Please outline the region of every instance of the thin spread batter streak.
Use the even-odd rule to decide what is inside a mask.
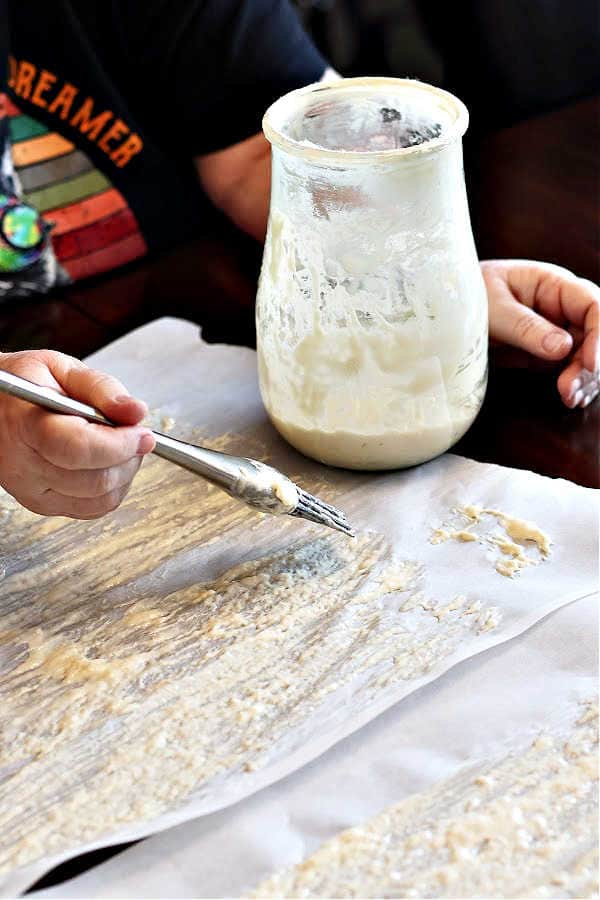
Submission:
[[[404,897],[430,898],[597,897],[598,883],[597,823],[598,735],[596,704],[588,702],[572,724],[558,733],[541,734],[528,745],[493,762],[471,767],[436,785],[431,790],[411,797],[325,843],[304,862],[261,883],[251,894],[252,898],[283,897],[343,898]]]
[[[287,758],[316,734],[326,733],[347,717],[349,697],[356,715],[371,708],[382,689],[421,677],[464,642],[496,625],[499,613],[466,596],[428,598],[420,589],[422,573],[416,562],[397,560],[383,536],[366,532],[353,541],[288,519],[260,516],[186,472],[154,458],[145,462],[123,507],[107,519],[90,522],[40,519],[3,497],[6,575],[1,583],[0,628],[0,873],[102,836],[127,823],[145,821],[197,798],[218,803],[226,787],[252,777],[254,771]],[[220,449],[240,450],[234,435],[212,443]],[[334,498],[319,484],[320,496]]]
[[[497,547],[501,554],[495,558],[495,569],[499,574],[510,577],[518,573],[526,566],[537,565],[548,557],[551,551],[551,539],[534,523],[522,520],[498,510],[481,508],[473,505],[464,505],[454,511],[463,524],[452,530],[450,525],[446,523],[432,531],[429,543],[440,544],[452,539],[461,542],[485,542],[490,546]],[[493,517],[503,529],[503,533],[478,533],[473,528],[481,522],[483,517]],[[534,545],[537,553],[532,555],[526,553],[526,547]],[[464,528],[464,519],[468,524]]]

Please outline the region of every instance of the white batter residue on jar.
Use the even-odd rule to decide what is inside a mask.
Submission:
[[[338,211],[334,221],[319,219],[320,238],[303,239],[293,223],[279,210],[272,210],[261,278],[258,358],[261,392],[269,415],[279,432],[301,452],[326,464],[355,469],[387,469],[413,465],[443,453],[465,433],[477,414],[486,386],[486,315],[478,275],[473,282],[449,270],[441,280],[428,273],[425,258],[419,264],[420,290],[401,270],[393,243],[405,239],[394,235],[393,221],[388,235],[361,210],[361,227],[370,238],[357,245],[356,213]],[[322,298],[309,313],[308,294]]]
[[[501,554],[494,561],[494,567],[498,573],[511,578],[527,566],[535,566],[547,559],[551,551],[551,538],[534,523],[520,519],[498,510],[468,504],[458,507],[455,511],[459,518],[467,519],[467,527],[460,525],[454,528],[447,523],[433,529],[430,538],[430,543],[435,545],[451,540],[462,542],[485,542],[490,546],[497,547]],[[473,529],[482,522],[485,517],[493,517],[504,531],[499,534],[490,534],[483,531],[477,532]],[[535,545],[538,552],[537,557],[526,554],[526,546]]]
[[[3,548],[8,565],[0,610],[0,873],[95,839],[129,822],[142,822],[186,804],[194,791],[218,802],[224,782],[235,785],[298,751],[312,735],[325,733],[351,693],[353,714],[365,714],[384,690],[392,691],[444,666],[445,659],[493,625],[496,613],[471,596],[427,597],[420,588],[424,573],[414,561],[398,559],[383,535],[362,532],[353,542],[333,532],[322,534],[284,515],[274,524],[191,474],[153,457],[145,461],[123,506],[108,518],[94,521],[46,520],[0,498],[10,517]],[[233,435],[212,440],[214,448],[240,452],[240,437]],[[306,487],[334,504],[336,499],[325,484],[307,479]],[[178,421],[178,434],[187,437],[184,425]]]
[[[326,842],[304,862],[265,880],[251,893],[251,897],[376,898],[496,898],[517,897],[538,898],[597,897],[598,854],[597,830],[598,730],[596,705],[590,702],[574,723],[552,735],[544,733],[529,744],[493,762],[467,768],[423,793],[412,796]]]

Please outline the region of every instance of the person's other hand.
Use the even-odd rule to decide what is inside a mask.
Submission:
[[[570,408],[587,406],[597,395],[600,389],[599,324],[600,288],[591,281],[578,277],[568,270],[553,264],[524,260],[491,260],[480,263],[488,294],[490,335],[493,340],[518,348],[542,360],[564,364],[557,383],[562,400]]]
[[[57,352],[41,350],[0,354],[0,368],[94,406],[122,427],[116,428],[90,423],[79,417],[54,413],[18,399],[0,393],[0,484],[24,506],[36,513],[84,519],[97,518],[116,508],[125,496],[145,454],[154,448],[154,440],[149,430],[139,425],[147,410],[145,404],[131,397],[118,380],[87,367],[78,360]]]

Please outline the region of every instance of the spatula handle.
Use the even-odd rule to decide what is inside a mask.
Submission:
[[[152,430],[156,443],[153,453],[200,475],[228,491],[234,488],[240,477],[240,467],[238,458],[181,441]],[[54,412],[79,416],[91,422],[116,427],[117,423],[112,422],[96,409],[84,403],[59,393],[53,389],[35,384],[26,379],[0,369],[0,392],[25,400]]]
[[[115,426],[102,413],[88,405],[59,393],[54,389],[35,384],[26,379],[0,369],[0,391],[43,407],[55,412],[81,416],[90,421],[102,424]]]

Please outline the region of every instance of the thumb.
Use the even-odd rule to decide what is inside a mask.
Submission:
[[[97,408],[111,420],[123,425],[136,425],[143,419],[148,410],[145,403],[132,397],[119,380],[105,373],[89,368],[79,361],[65,355],[49,353],[47,363],[50,371],[67,395]]]
[[[506,290],[507,296],[500,299],[490,309],[490,329],[491,337],[498,341],[516,347],[544,360],[557,361],[567,356],[573,345],[573,339],[569,332],[557,326],[517,300]]]

